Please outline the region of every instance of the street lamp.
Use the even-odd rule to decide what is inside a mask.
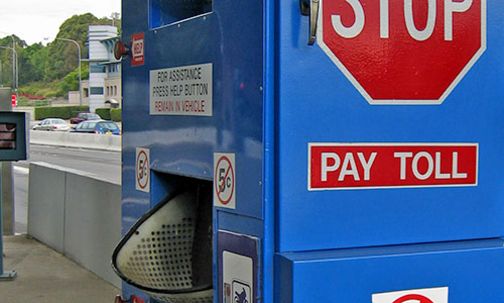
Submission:
[[[17,82],[18,76],[17,57],[17,53],[15,49],[10,47],[0,46],[0,49],[7,49],[12,51],[13,53],[13,75],[12,84],[14,89],[15,89],[17,95],[17,88],[18,83]]]
[[[79,103],[81,107],[82,105],[82,86],[81,67],[81,49],[80,44],[76,41],[72,39],[62,38],[56,38],[56,40],[60,40],[68,42],[70,42],[76,45],[78,50],[78,56],[79,74]]]
[[[7,49],[11,49],[13,52],[12,65],[13,70],[12,83],[17,95],[18,81],[18,66],[17,53],[15,49],[16,45],[14,35],[13,33],[10,37],[12,40],[12,48],[2,47],[1,48]],[[0,33],[8,35],[7,33],[0,31]]]

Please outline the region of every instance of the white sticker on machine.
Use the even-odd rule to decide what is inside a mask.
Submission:
[[[441,287],[437,288],[419,289],[380,293],[372,295],[372,303],[438,303],[448,303],[448,287]]]
[[[175,115],[198,116],[213,116],[213,67],[211,63],[154,70],[150,71],[150,115]]]
[[[150,192],[150,153],[149,149],[143,148],[136,148],[136,155],[135,174],[136,190],[146,192]]]
[[[223,251],[223,291],[224,289],[223,299],[224,303],[249,303],[253,302],[252,293],[253,295],[253,260],[249,257],[236,254],[228,251]]]
[[[214,156],[214,205],[217,207],[236,209],[236,177],[235,154],[229,153],[215,153]]]

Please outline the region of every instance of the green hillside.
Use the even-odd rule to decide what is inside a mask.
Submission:
[[[74,44],[59,40],[50,41],[46,46],[40,43],[29,45],[20,37],[14,36],[18,57],[19,79],[19,93],[24,93],[32,95],[47,97],[64,97],[69,90],[78,90],[78,72],[77,49]],[[112,20],[108,18],[98,18],[88,12],[87,14],[75,15],[68,19],[60,26],[57,38],[64,38],[76,40],[81,45],[82,53],[82,58],[87,58],[88,54],[86,44],[89,25],[112,25]],[[10,50],[0,48],[1,76],[1,84],[12,87],[13,80],[12,71],[12,54]],[[0,40],[0,46],[12,47],[12,39],[10,35]],[[82,74],[83,79],[87,79],[89,74],[87,63],[83,61]],[[120,28],[120,21],[116,20],[114,24]]]

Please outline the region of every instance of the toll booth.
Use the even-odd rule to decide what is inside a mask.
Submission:
[[[504,59],[504,2],[496,0],[428,1],[323,0],[257,1],[217,0],[123,0],[123,41],[115,49],[123,58],[123,156],[122,240],[113,255],[114,268],[125,282],[121,300],[130,302],[303,303],[307,302],[432,303],[504,302],[504,240],[504,156]]]

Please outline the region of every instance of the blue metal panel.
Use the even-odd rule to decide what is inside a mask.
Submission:
[[[237,213],[262,218],[261,184],[262,156],[263,69],[262,28],[262,3],[227,1],[214,1],[214,12],[209,14],[152,30],[147,29],[147,10],[145,2],[132,1],[125,3],[124,10],[134,10],[136,14],[126,14],[124,36],[125,41],[135,32],[145,32],[145,65],[140,67],[130,67],[127,59],[123,64],[125,133],[124,148],[126,153],[133,152],[134,147],[143,146],[151,149],[151,168],[157,171],[211,180],[212,176],[214,152],[236,152],[237,179],[240,183],[237,189],[237,199],[246,202],[238,204]],[[168,116],[149,116],[149,70],[196,64],[200,63],[213,63],[214,75],[214,117]],[[233,16],[239,16],[241,12],[247,12],[248,16],[246,21]],[[124,164],[128,166],[134,164],[128,161]]]
[[[123,40],[129,44],[132,34],[145,32],[145,66],[131,67],[129,59],[123,60],[123,176],[123,233],[167,192],[170,185],[163,183],[163,174],[191,177],[204,180],[212,180],[214,152],[228,152],[236,154],[237,210],[214,211],[214,229],[223,228],[262,237],[263,200],[262,196],[263,150],[263,1],[213,0],[213,12],[176,23],[156,28],[149,28],[149,0],[123,1]],[[178,116],[149,116],[149,71],[158,69],[206,63],[213,63],[213,117]],[[152,190],[150,194],[135,191],[135,147],[145,147],[150,149]],[[137,290],[125,285],[124,295],[139,294]],[[216,220],[222,212],[222,225]],[[232,227],[225,223],[232,221]],[[235,217],[228,222],[227,217]]]
[[[214,240],[219,236],[219,231],[226,231],[260,239],[265,239],[265,234],[264,221],[255,218],[238,215],[227,212],[218,211],[214,211]],[[257,285],[257,295],[260,297],[266,297],[266,290],[263,289],[269,287],[265,284],[267,280],[266,276],[273,276],[273,253],[260,253],[263,246],[262,240],[259,244],[259,267],[260,269],[256,278],[258,282]],[[221,261],[218,254],[214,253],[214,280],[214,285],[219,285],[219,274],[218,270],[222,267]],[[222,289],[218,288],[215,294],[215,301],[218,302],[217,299],[222,296]],[[217,241],[214,241],[214,252],[219,252]],[[273,302],[269,299],[265,298],[264,302]],[[272,298],[272,294],[270,294],[270,298]]]
[[[261,290],[258,282],[261,277],[259,274],[260,264],[260,244],[258,238],[254,237],[246,236],[242,234],[231,233],[224,230],[219,230],[217,238],[217,246],[218,272],[215,273],[218,275],[218,282],[214,285],[222,285],[225,283],[224,278],[224,255],[223,257],[224,252],[230,252],[250,258],[252,263],[252,281],[246,281],[252,285],[243,284],[247,286],[252,286],[253,290],[248,299],[245,297],[245,302],[253,303],[262,302],[258,298],[263,297],[260,296]],[[218,287],[216,302],[228,302],[230,298],[224,298],[223,288]],[[231,297],[234,297],[235,293],[231,290]]]
[[[276,112],[275,96],[276,92],[275,84],[276,60],[276,55],[275,51],[276,43],[276,10],[279,5],[278,1],[264,1],[264,27],[263,31],[264,47],[264,101],[264,153],[263,176],[264,216],[264,234],[262,238],[263,254],[262,262],[263,266],[262,277],[262,281],[260,280],[259,287],[263,289],[262,296],[265,302],[273,302],[274,291],[275,287],[274,276],[274,254],[276,250],[275,243],[276,231],[275,227],[276,187],[276,150],[275,146],[276,126],[275,122]]]
[[[504,48],[504,4],[497,0],[488,0],[487,50],[443,104],[434,106],[371,106],[322,50],[317,45],[307,46],[308,18],[300,16],[297,0],[284,1],[279,13],[278,26],[278,128],[278,250],[283,251],[294,251],[466,239],[498,237],[504,235],[504,207],[502,203],[503,188],[501,173],[504,169],[502,154],[504,147],[503,90],[499,89],[504,81],[502,70],[502,56]],[[479,183],[478,187],[456,188],[397,189],[307,192],[307,146],[309,142],[478,142],[480,148],[479,169]]]
[[[417,243],[503,236],[504,208],[500,203],[502,183],[498,174],[504,167],[499,155],[504,148],[504,121],[500,116],[504,111],[503,92],[496,89],[504,79],[496,65],[504,45],[503,21],[504,5],[494,0],[488,0],[488,50],[444,103],[438,106],[370,106],[318,46],[307,47],[307,19],[299,14],[299,0],[281,1],[254,1],[214,0],[213,12],[177,23],[151,29],[149,1],[133,0],[123,2],[123,38],[127,43],[133,33],[145,32],[145,66],[131,67],[128,58],[123,65],[124,125],[123,150],[123,234],[142,215],[171,190],[170,175],[190,177],[212,181],[213,152],[236,153],[237,189],[237,210],[213,209],[214,239],[219,229],[260,238],[258,295],[262,302],[324,302],[329,298],[343,302],[369,302],[371,293],[447,285],[458,292],[469,284],[471,275],[485,285],[466,287],[467,298],[490,298],[496,281],[503,278],[496,265],[502,262],[502,241],[496,240],[366,249],[332,250],[339,248]],[[309,142],[472,142],[480,144],[479,186],[467,188],[439,188],[317,192],[307,192],[307,146]],[[213,117],[175,116],[149,116],[149,70],[205,63],[213,63]],[[135,190],[135,147],[150,148],[152,174],[150,195]],[[216,288],[219,265],[218,257],[214,256],[214,283]],[[126,285],[125,295],[139,292]],[[460,293],[450,300],[465,303]],[[273,254],[279,253],[274,273]],[[497,293],[493,298],[503,299],[503,293]]]
[[[315,253],[292,253],[278,256],[277,281],[281,281],[275,302],[290,303],[313,302],[339,302],[344,303],[371,302],[372,294],[423,288],[448,287],[449,295],[449,302],[465,303],[482,302],[502,302],[504,298],[504,290],[500,285],[504,275],[500,265],[504,260],[504,250],[502,240],[489,240],[485,241],[477,241],[369,249],[357,249]]]

